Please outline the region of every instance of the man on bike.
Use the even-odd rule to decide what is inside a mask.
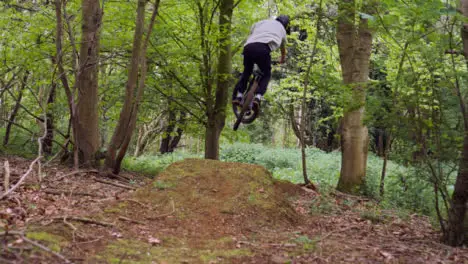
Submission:
[[[280,64],[285,62],[286,51],[285,47],[286,43],[286,36],[289,32],[289,16],[285,15],[280,15],[275,19],[263,20],[253,25],[249,36],[244,46],[243,54],[244,56],[244,70],[241,77],[234,90],[233,94],[232,103],[235,104],[240,105],[250,77],[253,70],[254,64],[257,64],[263,74],[262,78],[260,79],[258,89],[257,88],[253,104],[254,111],[258,111],[260,106],[260,102],[267,89],[268,84],[271,76],[271,57],[270,53],[280,47],[281,53],[281,57]]]

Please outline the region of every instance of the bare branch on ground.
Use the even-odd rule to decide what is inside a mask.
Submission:
[[[93,193],[81,192],[73,192],[69,190],[62,190],[50,189],[46,189],[45,188],[44,193],[56,195],[63,195],[61,194],[69,195],[82,196],[86,196],[102,198],[107,198],[107,196]]]
[[[118,219],[120,220],[129,222],[138,224],[143,225],[145,225],[145,223],[137,220],[132,219],[127,217],[121,216],[120,215]]]
[[[5,192],[8,191],[9,187],[10,173],[10,169],[8,160],[5,160],[4,165],[5,174],[4,179],[4,188]]]
[[[32,162],[31,163],[28,170],[23,174],[19,180],[11,189],[7,190],[1,195],[0,196],[0,201],[9,195],[20,186],[27,177],[33,171],[34,165],[40,161],[41,157],[39,156]]]
[[[106,180],[97,178],[93,179],[98,182],[107,184],[123,188],[131,190],[136,190],[136,188],[134,187],[122,184],[111,181]]]
[[[87,218],[79,217],[65,216],[61,216],[59,217],[54,217],[53,220],[65,220],[63,219],[69,220],[81,222],[87,224],[94,224],[103,226],[108,227],[114,227],[115,225],[111,223],[104,222],[91,219]]]

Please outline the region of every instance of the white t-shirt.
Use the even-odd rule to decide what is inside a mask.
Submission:
[[[286,44],[286,31],[283,26],[279,21],[275,20],[263,20],[253,25],[249,36],[245,44],[246,45],[253,43],[264,43],[268,44],[272,52],[281,46]]]

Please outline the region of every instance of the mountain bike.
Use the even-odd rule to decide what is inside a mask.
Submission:
[[[232,105],[233,111],[237,118],[235,123],[232,130],[236,131],[241,123],[248,124],[252,123],[258,116],[258,110],[253,109],[253,100],[255,96],[259,83],[260,79],[263,77],[263,73],[255,63],[253,73],[253,77],[250,81],[248,89],[244,93],[244,95],[240,105],[234,104]]]

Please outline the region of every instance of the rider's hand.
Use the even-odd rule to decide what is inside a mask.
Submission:
[[[281,56],[281,58],[279,62],[281,64],[285,63],[286,59],[285,60],[285,56]]]

